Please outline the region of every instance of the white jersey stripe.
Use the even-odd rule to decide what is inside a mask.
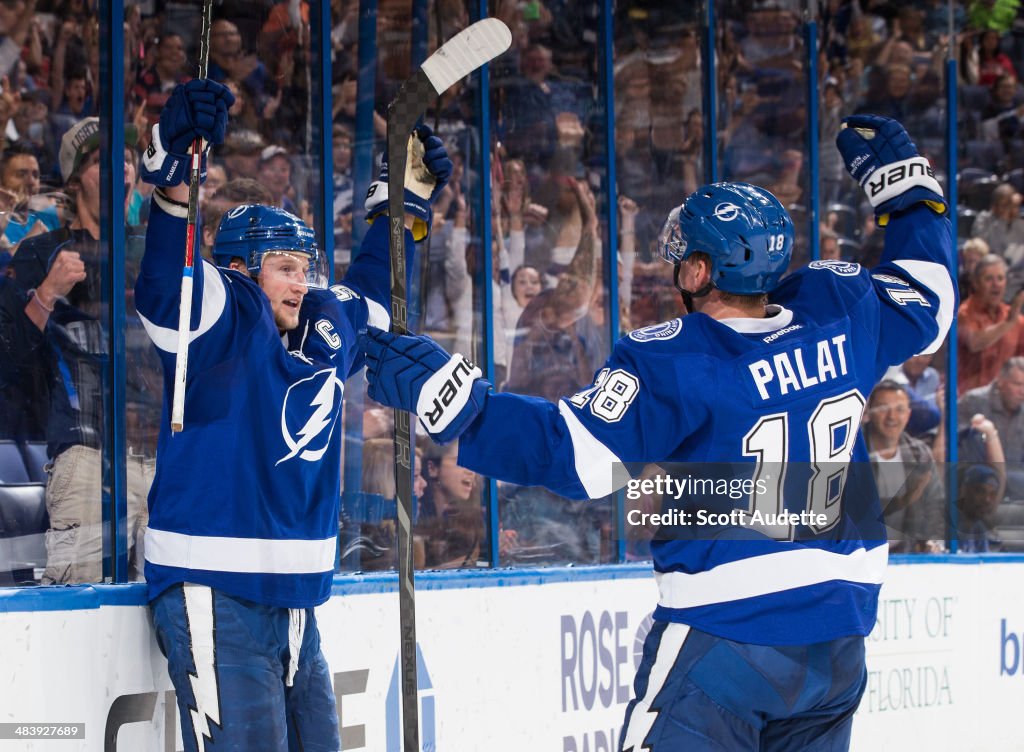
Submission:
[[[564,399],[558,403],[559,411],[569,430],[573,448],[575,469],[581,483],[591,499],[597,499],[607,495],[624,486],[628,480],[628,475],[618,457],[592,434],[577,417]]]
[[[335,537],[318,540],[283,540],[202,536],[195,536],[148,528],[145,539],[145,557],[148,562],[158,565],[223,572],[280,574],[307,574],[333,571],[336,546]]]
[[[859,583],[880,584],[883,580],[887,565],[888,545],[881,545],[871,549],[858,548],[846,555],[816,548],[802,548],[747,558],[721,564],[709,570],[695,573],[675,572],[655,573],[660,591],[660,606],[673,609],[690,608],[754,597],[837,580]]]
[[[939,309],[935,317],[938,328],[937,336],[920,354],[928,354],[936,352],[943,342],[951,326],[955,312],[955,294],[949,270],[942,265],[931,261],[915,260],[899,260],[892,262],[906,271],[915,282],[928,288],[939,298]]]
[[[627,727],[623,729],[622,749],[626,752],[638,752],[649,748],[642,745],[658,716],[658,710],[651,710],[651,704],[663,688],[670,672],[675,663],[690,630],[688,624],[668,623],[661,637],[656,657],[649,673],[647,687],[643,697],[637,697]]]
[[[368,314],[368,325],[387,331],[386,330],[390,329],[391,318],[386,308],[375,300],[367,297],[366,302]]]
[[[190,332],[190,342],[195,340],[213,327],[224,311],[226,302],[226,292],[223,279],[215,266],[203,260],[204,267],[203,284],[203,297],[199,327]],[[151,339],[160,350],[171,353],[177,353],[177,329],[156,325],[140,313],[140,318]]]

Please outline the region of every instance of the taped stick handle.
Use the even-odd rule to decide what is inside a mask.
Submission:
[[[180,295],[174,380],[172,386],[171,431],[172,435],[184,430],[184,403],[186,387],[193,297],[194,269],[194,250],[197,237],[198,201],[202,153],[204,145],[202,139],[196,137],[191,146],[191,167],[189,179],[189,193],[184,262]],[[206,78],[208,70],[209,42],[212,22],[212,0],[205,0],[203,7],[199,61],[199,78]]]

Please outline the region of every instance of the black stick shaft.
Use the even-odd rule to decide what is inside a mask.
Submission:
[[[402,698],[403,732],[403,749],[407,752],[420,752],[419,729],[412,519],[412,463],[410,414],[400,410],[394,410],[395,430],[394,441],[396,482],[400,631],[400,682]],[[408,315],[405,235],[404,183],[409,135],[419,116],[426,108],[434,91],[425,74],[420,71],[407,81],[389,108],[387,141],[388,155],[389,248],[391,265],[391,331],[397,334],[408,334]]]
[[[199,62],[199,79],[206,79],[208,71],[208,61],[212,20],[212,10],[213,0],[205,0],[203,7],[203,13],[200,39]],[[200,181],[200,170],[198,167],[190,172],[188,211],[188,223],[194,227],[197,223]],[[202,139],[196,139],[192,146],[193,153],[202,151]],[[194,266],[194,259],[191,260]]]

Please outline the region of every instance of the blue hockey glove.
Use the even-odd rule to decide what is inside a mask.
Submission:
[[[844,119],[836,143],[849,173],[864,189],[882,226],[887,222],[890,213],[908,208],[917,202],[924,202],[940,214],[946,210],[941,188],[927,159],[920,156],[916,147],[901,124],[893,119],[871,115],[854,115]]]
[[[208,79],[195,79],[175,88],[163,108],[159,122],[153,126],[151,142],[142,161],[141,175],[144,181],[159,186],[174,186],[185,180],[191,166],[189,150],[195,138],[204,138],[200,175],[201,182],[206,178],[206,157],[210,145],[223,142],[227,126],[228,110],[235,101],[233,94],[224,85]]]
[[[451,355],[426,336],[401,336],[371,327],[360,337],[359,345],[366,353],[369,396],[380,403],[414,413],[436,443],[445,444],[454,440],[465,431],[481,411],[491,384],[483,378],[481,370],[461,355]]]
[[[425,238],[429,231],[432,219],[431,204],[450,179],[454,167],[443,143],[428,126],[422,125],[414,131],[416,138],[411,139],[407,159],[404,200],[405,211],[414,216],[413,238],[418,242]],[[366,217],[369,222],[388,210],[388,160],[385,152],[379,177],[368,189],[365,203]]]

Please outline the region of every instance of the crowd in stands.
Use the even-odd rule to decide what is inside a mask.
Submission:
[[[491,143],[482,143],[475,78],[453,86],[426,116],[451,153],[456,170],[435,208],[432,234],[422,248],[414,318],[417,329],[482,362],[488,343],[493,356],[495,388],[555,399],[585,388],[621,333],[683,315],[681,302],[655,246],[664,216],[705,180],[708,139],[717,145],[719,178],[763,184],[787,205],[798,231],[793,266],[809,261],[806,50],[798,4],[785,2],[716,2],[717,133],[708,132],[703,93],[702,27],[697,3],[616,9],[612,90],[617,206],[610,206],[598,7],[499,0],[491,10],[513,30],[513,47],[490,67]],[[820,258],[877,264],[884,236],[832,147],[843,115],[865,111],[900,118],[947,185],[945,65],[950,43],[958,54],[958,238],[961,304],[957,342],[958,436],[945,437],[946,371],[952,345],[894,368],[871,396],[863,426],[898,552],[940,552],[949,537],[947,441],[956,441],[962,461],[956,507],[965,548],[1010,551],[1024,495],[1024,341],[1024,222],[1020,210],[1024,185],[1024,37],[999,3],[955,4],[957,37],[949,39],[946,3],[832,0],[821,4],[818,97]],[[0,3],[0,395],[0,448],[28,457],[27,447],[45,445],[42,462],[19,475],[0,457],[0,488],[44,483],[48,522],[44,556],[9,562],[13,581],[80,582],[102,579],[102,470],[109,291],[103,288],[110,251],[99,242],[98,131],[101,31],[94,0],[15,0]],[[211,154],[201,195],[203,252],[208,252],[222,214],[241,203],[274,203],[314,224],[321,156],[332,166],[334,276],[343,274],[363,232],[358,154],[380,158],[386,133],[384,107],[411,69],[410,64],[470,23],[467,4],[438,1],[424,40],[415,41],[407,0],[378,2],[375,90],[360,90],[358,2],[332,0],[329,32],[332,50],[332,155],[319,155],[309,5],[299,1],[217,4],[210,36],[209,74],[236,94],[226,141]],[[153,0],[125,5],[126,328],[129,516],[134,578],[146,516],[145,493],[152,475],[161,396],[161,375],[131,297],[148,210],[149,187],[137,179],[137,161],[173,87],[195,76],[200,18],[179,4]],[[498,484],[499,560],[509,563],[592,563],[616,559],[611,500],[575,505],[544,491]],[[417,448],[416,561],[420,566],[475,566],[489,560],[491,537],[481,503],[488,483],[454,465],[453,451],[424,443]],[[394,567],[394,494],[387,413],[365,399],[360,443],[362,489],[345,489],[341,566],[350,569]],[[491,206],[481,207],[480,165],[489,165]],[[608,254],[614,254],[618,300],[609,300]],[[369,134],[356,127],[364,104],[373,109]],[[644,558],[644,540],[628,540],[626,556]],[[491,226],[491,248],[481,247],[485,218]],[[481,282],[488,252],[492,279]],[[493,308],[483,311],[487,283]]]
[[[974,2],[954,5],[956,37],[949,39],[948,7],[940,2],[917,5],[874,2],[829,3],[824,43],[828,62],[822,102],[822,259],[831,234],[838,236],[838,258],[870,265],[877,262],[884,231],[863,220],[870,214],[842,184],[832,190],[825,160],[839,118],[851,112],[873,112],[901,118],[943,182],[948,185],[945,132],[946,104],[944,65],[953,43],[956,54],[957,118],[957,238],[960,300],[956,345],[957,384],[945,385],[951,342],[924,363],[920,356],[893,370],[870,398],[865,431],[881,491],[892,499],[886,513],[896,551],[939,551],[954,526],[961,551],[1020,550],[1023,494],[1019,481],[1024,445],[1014,426],[1024,399],[1016,383],[1024,379],[1020,360],[1024,273],[1024,221],[1021,217],[1022,116],[1024,59],[1020,33],[1014,26],[1016,9],[1004,4]],[[958,454],[956,503],[948,502],[950,473],[944,467],[948,445],[954,443]],[[956,396],[957,435],[945,436],[946,389]],[[890,462],[903,457],[903,473]]]

